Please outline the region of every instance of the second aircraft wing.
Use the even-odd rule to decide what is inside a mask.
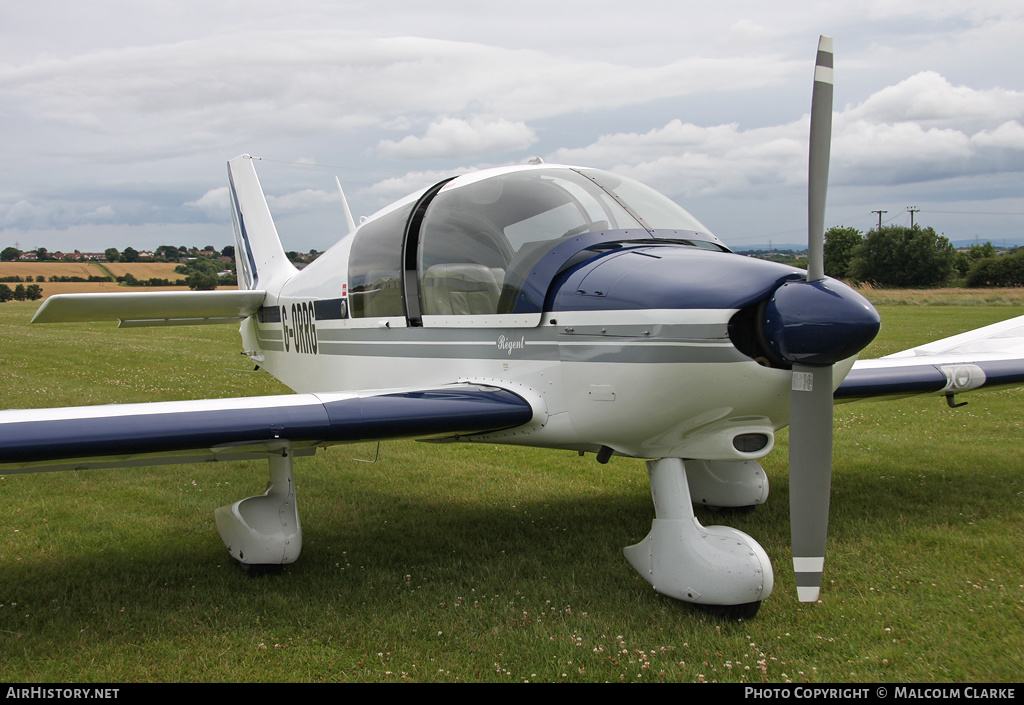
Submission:
[[[402,438],[428,438],[479,433],[516,427],[532,420],[535,411],[527,401],[505,389],[469,384],[454,384],[435,388],[323,394],[301,394],[261,397],[0,411],[0,472],[10,473],[174,463],[233,460],[266,456],[267,451],[287,442],[299,455],[320,445]]]
[[[926,394],[951,396],[978,389],[1011,386],[1024,384],[1024,315],[877,359],[857,361],[834,395],[835,400],[839,402],[881,397],[903,397]]]

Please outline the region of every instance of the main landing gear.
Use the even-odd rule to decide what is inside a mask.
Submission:
[[[688,478],[688,469],[680,458],[664,458],[647,462],[656,515],[650,532],[642,542],[624,549],[624,555],[633,566],[659,593],[681,600],[707,606],[714,612],[732,618],[751,618],[772,591],[774,579],[770,561],[761,546],[748,535],[731,527],[719,526],[703,527],[694,516],[691,491],[692,483],[704,488],[705,503],[715,506],[743,506],[760,502],[747,500],[755,496],[764,472],[745,463],[719,463],[692,460],[694,478]],[[767,484],[765,480],[762,503],[767,495]],[[717,485],[720,490],[717,494],[711,489]]]
[[[725,526],[703,527],[694,515],[692,501],[716,507],[743,507],[763,502],[767,496],[767,480],[758,463],[701,461],[665,458],[647,462],[656,514],[650,533],[642,542],[623,550],[630,563],[660,594],[707,607],[713,613],[734,619],[753,617],[773,586],[773,571],[767,555],[757,542],[741,531]],[[298,559],[302,542],[294,485],[291,448],[286,444],[269,455],[270,479],[267,492],[215,510],[217,528],[232,557],[251,574],[270,573]]]
[[[232,557],[241,564],[247,573],[258,575],[281,570],[281,566],[294,562],[298,558],[302,543],[301,528],[298,517],[292,465],[292,450],[285,446],[269,455],[270,479],[267,490],[263,495],[247,498],[215,510],[217,528]]]

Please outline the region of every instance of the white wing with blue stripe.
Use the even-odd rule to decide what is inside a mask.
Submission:
[[[41,409],[0,411],[0,472],[11,473],[260,458],[287,442],[295,454],[310,454],[320,445],[401,438],[430,438],[472,434],[512,428],[529,422],[535,416],[532,406],[518,395],[500,388],[467,384],[456,384],[430,389],[383,390],[353,393],[284,395],[280,396]]]
[[[880,397],[902,397],[926,394],[950,396],[979,389],[1024,385],[1024,315],[877,359],[858,361],[834,394],[837,402]]]

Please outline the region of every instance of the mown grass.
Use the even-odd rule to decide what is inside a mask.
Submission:
[[[876,305],[958,306],[1024,306],[1024,288],[966,288],[962,287],[923,289],[877,289],[868,284],[859,284],[854,287]]]
[[[214,528],[213,508],[261,491],[267,478],[264,462],[4,476],[0,480],[0,657],[3,681],[605,681],[890,682],[1019,681],[1024,651],[1024,484],[1019,446],[1022,393],[1012,390],[970,396],[970,405],[952,412],[939,397],[838,406],[830,541],[822,602],[809,606],[796,602],[789,554],[785,432],[764,464],[773,484],[770,502],[747,515],[698,515],[704,524],[727,523],[755,536],[773,559],[777,587],[755,619],[736,624],[655,594],[622,558],[621,548],[644,537],[654,514],[642,462],[616,457],[606,466],[570,453],[507,447],[386,443],[373,465],[374,446],[338,446],[296,465],[304,534],[303,557],[279,575],[253,579],[233,566]],[[228,370],[245,367],[231,326],[118,331],[110,325],[26,326],[33,306],[6,304],[0,308],[0,376],[8,408],[276,393],[284,389],[266,375]],[[880,355],[1009,317],[1012,307],[881,306],[884,330],[867,355]]]

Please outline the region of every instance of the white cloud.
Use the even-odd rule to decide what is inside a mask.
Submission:
[[[604,136],[588,147],[574,150],[559,150],[554,157],[558,161],[601,166],[630,175],[672,195],[687,197],[799,182],[806,167],[806,122],[799,122],[777,127],[742,130],[735,124],[702,127],[675,120],[663,127],[644,134],[633,133]]]
[[[838,167],[838,183],[920,183],[966,175],[1002,172],[1021,169],[1021,160],[992,154],[994,149],[1021,149],[1023,131],[1018,120],[1024,119],[1024,93],[997,88],[981,90],[953,85],[944,77],[934,72],[923,72],[875,93],[859,105],[850,107],[836,116],[833,152]]]
[[[277,214],[300,213],[308,209],[326,204],[335,204],[340,203],[340,196],[335,192],[329,192],[313,189],[305,189],[300,191],[288,193],[280,196],[266,195],[268,205],[273,213]]]
[[[955,129],[934,127],[926,129],[915,123],[876,124],[865,121],[857,121],[845,125],[833,138],[833,184],[866,184],[919,182],[951,177],[963,171],[973,154],[969,136]]]
[[[869,185],[883,183],[920,183],[964,175],[1024,169],[1021,158],[1007,158],[1006,150],[1024,150],[1024,93],[1000,89],[979,90],[953,85],[940,74],[925,71],[875,93],[861,103],[834,114],[832,185]],[[737,123],[704,127],[676,120],[646,133],[605,134],[584,148],[558,150],[553,157],[558,161],[595,165],[627,173],[678,197],[749,192],[776,186],[792,186],[806,183],[808,120],[807,115],[797,121],[773,127],[742,130]],[[996,148],[1004,152],[994,157]]]
[[[977,2],[965,3],[958,0],[871,0],[864,4],[861,11],[872,19],[887,20],[902,17],[906,17],[915,19],[926,18],[933,20],[959,19],[966,22],[984,22],[996,16],[1012,17],[1021,15],[1020,4],[1012,0],[978,0]]]
[[[1002,121],[1024,114],[1024,93],[996,88],[985,90],[978,90],[965,86],[954,86],[944,77],[933,71],[925,71],[875,93],[859,105],[844,111],[846,119],[885,123],[914,121],[920,123],[968,123]]]
[[[280,195],[265,194],[268,205],[275,215],[284,215],[297,212],[301,212],[308,208],[317,207],[327,203],[339,203],[339,197],[336,192],[312,189],[304,189]],[[230,198],[228,186],[224,186],[209,190],[198,199],[184,203],[185,207],[199,209],[212,220],[223,220],[230,212]]]
[[[377,149],[381,156],[398,159],[454,158],[498,152],[504,152],[524,149],[537,141],[534,131],[521,122],[475,118],[468,120],[445,117],[430,124],[423,137],[408,136],[399,141],[382,140]]]
[[[371,37],[330,29],[210,37],[180,42],[104,50],[67,57],[44,56],[18,64],[0,64],[0,87],[9,106],[29,120],[38,120],[58,128],[88,133],[88,137],[71,141],[74,150],[92,159],[179,153],[237,142],[239,136],[336,134],[359,127],[409,123],[409,114],[446,115],[467,111],[501,117],[465,121],[437,118],[426,136],[406,142],[398,152],[432,154],[438,149],[472,143],[469,133],[477,132],[483,148],[506,144],[521,145],[535,139],[524,121],[585,110],[602,109],[706,91],[777,84],[795,69],[794,63],[767,54],[759,59],[689,57],[664,65],[633,66],[594,59],[420,37]]]
[[[197,200],[186,202],[184,206],[198,209],[212,217],[220,217],[230,212],[230,198],[228,186],[222,186],[208,191]]]
[[[1024,54],[1024,5],[1017,0],[868,0],[859,4],[743,1],[688,7],[666,0],[652,0],[639,9],[574,1],[529,0],[468,14],[463,3],[328,3],[298,0],[286,6],[249,2],[245,14],[197,0],[165,5],[98,0],[85,12],[61,12],[57,2],[0,14],[0,128],[6,136],[0,202],[0,226],[92,230],[82,224],[132,224],[125,232],[229,221],[223,161],[243,151],[291,162],[311,154],[317,164],[350,167],[342,176],[357,214],[443,177],[451,158],[469,164],[515,158],[526,148],[555,160],[619,169],[671,194],[721,206],[722,213],[698,213],[706,223],[764,221],[769,200],[798,199],[806,170],[806,118],[814,40],[821,29],[835,28],[839,110],[836,115],[832,178],[838,189],[885,182],[887,192],[929,184],[956,195],[973,183],[973,193],[995,198],[984,179],[998,173],[1008,185],[1024,167],[1024,88],[1017,68]],[[275,212],[296,223],[307,207],[299,237],[332,229],[314,226],[316,217],[332,218],[333,180],[323,172],[263,164],[259,168]],[[416,171],[375,183],[363,171],[382,166]],[[761,208],[735,208],[736,202],[759,201]],[[219,225],[223,244],[230,240],[230,225]]]
[[[1024,127],[1016,119],[1000,125],[992,131],[982,131],[972,136],[972,143],[980,147],[988,147],[1009,150],[1024,151]]]
[[[34,204],[23,199],[15,203],[6,210],[3,217],[3,223],[5,227],[37,227],[48,222],[50,215],[49,211],[46,207]]]
[[[415,192],[437,183],[443,179],[460,174],[478,170],[478,167],[461,167],[456,169],[442,171],[436,170],[412,171],[376,182],[362,190],[362,194],[373,198],[374,203],[378,208],[386,206],[397,200]]]
[[[100,206],[84,216],[86,218],[92,220],[101,220],[105,221],[112,220],[116,217],[116,210],[110,206]]]

